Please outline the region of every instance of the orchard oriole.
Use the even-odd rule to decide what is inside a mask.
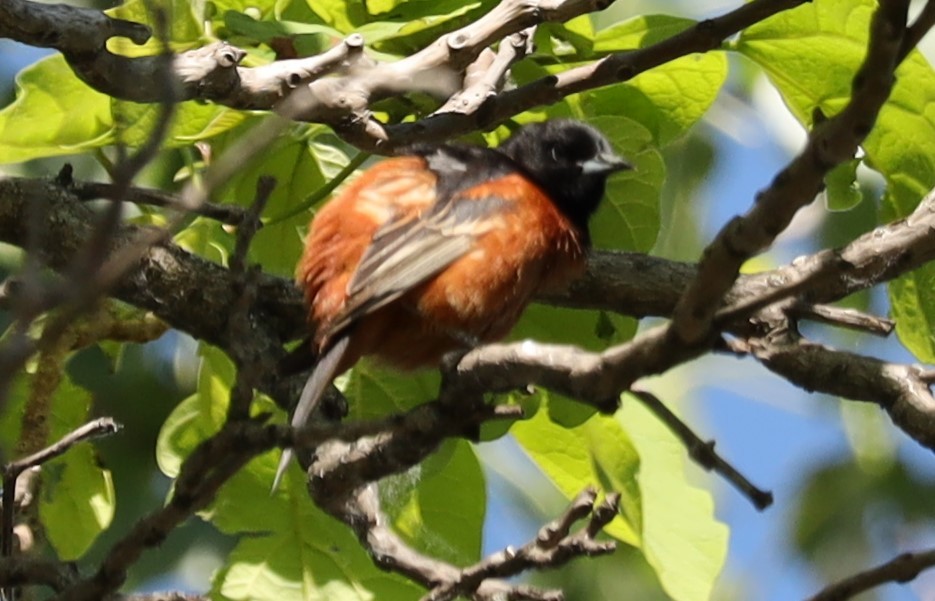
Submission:
[[[309,307],[312,348],[319,358],[296,406],[291,422],[294,427],[303,426],[331,381],[367,354],[405,370],[438,364],[444,353],[503,338],[510,330],[534,295],[544,289],[561,286],[583,270],[589,241],[588,221],[603,198],[607,176],[631,166],[614,152],[605,137],[593,127],[573,120],[553,120],[524,126],[497,149],[451,144],[413,146],[403,155],[380,162],[363,173],[314,216],[296,274]],[[292,455],[284,450],[273,486],[274,491]]]

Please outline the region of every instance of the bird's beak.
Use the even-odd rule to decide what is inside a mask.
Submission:
[[[608,174],[620,171],[630,170],[634,169],[632,164],[612,152],[603,152],[597,156],[582,163],[581,166],[583,174]]]

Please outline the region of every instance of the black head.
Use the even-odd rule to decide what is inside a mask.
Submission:
[[[607,177],[615,172],[633,168],[630,164],[615,153],[606,138],[597,129],[581,122],[565,119],[558,119],[524,126],[500,146],[500,150],[524,168],[553,200],[558,208],[583,232],[587,232],[588,219],[596,210],[604,194]]]

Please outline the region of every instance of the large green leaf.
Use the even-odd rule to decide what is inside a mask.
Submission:
[[[515,423],[511,431],[523,449],[565,496],[571,499],[587,487],[595,486],[606,492],[616,491],[622,493],[621,514],[606,527],[607,532],[622,541],[635,546],[640,545],[642,528],[641,492],[635,476],[640,466],[640,458],[630,439],[615,419],[601,415],[594,415],[575,428],[556,424],[547,411],[540,410],[530,419]]]
[[[430,555],[458,565],[468,565],[480,560],[482,536],[486,505],[485,480],[478,460],[470,444],[462,440],[449,440],[436,452],[423,462],[403,474],[380,481],[380,488],[384,509],[392,520],[395,528],[409,544]]]
[[[200,442],[219,431],[224,422],[229,401],[230,391],[234,381],[235,368],[228,358],[217,348],[202,344],[199,348],[200,361],[196,392],[178,404],[163,424],[157,441],[156,454],[157,462],[161,470],[170,477],[177,476],[182,463]]]
[[[17,99],[0,112],[0,162],[5,163],[25,161],[34,158],[77,153],[112,143],[112,124],[110,112],[110,98],[93,90],[76,77],[61,55],[54,55],[38,62],[20,72],[17,78]]]
[[[367,22],[368,18],[364,0],[306,0],[308,7],[325,23],[344,33],[350,33]]]
[[[851,81],[866,52],[870,18],[876,4],[871,0],[836,0],[809,4],[777,15],[746,30],[736,45],[737,50],[759,63],[780,91],[793,114],[808,126],[816,108],[826,115],[833,115],[843,107],[850,94]],[[912,211],[923,195],[935,185],[935,114],[931,109],[935,95],[935,73],[919,52],[912,52],[896,72],[897,83],[874,128],[863,144],[868,164],[883,174],[888,184],[880,214],[883,221],[904,217]],[[920,359],[930,362],[935,360],[935,267],[926,266],[891,283],[889,293],[900,339]]]
[[[706,490],[690,484],[685,473],[686,448],[641,404],[629,398],[617,416],[639,454],[641,463],[637,479],[642,496],[642,552],[655,570],[666,592],[674,599],[680,601],[704,601],[710,599],[714,584],[726,560],[729,529],[715,518],[713,496]]]
[[[81,558],[96,539],[111,523],[115,512],[115,494],[109,469],[101,468],[92,444],[84,443],[71,448],[67,453],[45,465],[43,494],[39,507],[40,516],[45,532],[60,558],[66,561],[73,561]],[[53,395],[49,436],[51,441],[59,439],[88,420],[91,401],[91,393],[73,384],[66,375]]]
[[[656,146],[664,146],[681,136],[705,114],[717,96],[727,76],[727,60],[722,52],[709,52],[680,58],[638,75],[625,83],[581,94],[581,107],[589,114],[624,115],[640,123],[650,131]],[[650,15],[637,17],[600,31],[594,39],[594,53],[598,55],[644,47],[671,36],[692,25],[694,21],[661,15]]]
[[[617,150],[635,166],[634,170],[612,176],[608,182],[605,200],[591,222],[592,239],[595,247],[642,251],[648,251],[656,241],[660,225],[660,212],[659,205],[661,190],[665,177],[665,166],[661,156],[654,144],[650,132],[639,123],[626,117],[600,115],[587,120],[605,134]]]
[[[386,507],[398,530],[411,544],[431,554],[439,554],[459,564],[475,561],[479,557],[486,502],[484,479],[479,463],[469,444],[463,441],[448,441],[434,454],[421,464],[400,475],[381,481],[380,488]],[[436,370],[427,370],[413,374],[401,374],[365,360],[358,364],[340,384],[351,404],[351,419],[376,419],[411,408],[434,398],[438,389],[439,379]],[[460,491],[455,500],[449,492],[453,489]]]
[[[190,145],[194,142],[215,136],[239,125],[245,118],[245,113],[217,105],[194,102],[184,102],[174,106],[171,123],[163,143],[163,148],[172,148]],[[130,146],[137,147],[148,141],[162,113],[162,108],[156,104],[141,104],[113,99],[113,118],[118,130],[117,139],[121,142]]]

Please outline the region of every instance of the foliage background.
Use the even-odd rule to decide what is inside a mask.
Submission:
[[[777,505],[760,515],[732,492],[689,465],[689,479],[716,492],[715,514],[730,527],[730,555],[714,598],[786,599],[807,596],[824,582],[904,550],[933,544],[931,503],[920,502],[932,488],[935,475],[930,455],[889,426],[876,409],[803,394],[749,361],[708,357],[669,373],[654,386],[668,402],[675,402],[696,427],[717,439],[719,450],[762,485],[777,493]],[[662,226],[651,252],[669,258],[692,260],[727,218],[743,209],[801,143],[801,130],[757,67],[738,53],[728,53],[729,79],[716,102],[689,135],[664,148],[666,175],[658,219]],[[136,517],[165,496],[169,481],[157,470],[153,450],[160,427],[177,405],[199,387],[194,341],[172,332],[153,344],[127,347],[115,357],[96,347],[80,352],[68,365],[71,379],[92,392],[98,413],[115,415],[132,433],[96,444],[102,461],[111,471],[119,495],[113,527],[93,545],[90,560]],[[484,553],[529,539],[541,522],[559,511],[564,500],[552,484],[534,471],[510,439],[479,445],[489,493],[483,541]],[[877,206],[899,206],[899,199],[881,200],[882,181],[864,172],[859,196],[829,195],[832,209],[859,200],[849,211],[831,211],[820,202],[802,212],[778,245],[749,268],[755,270],[786,262],[801,253],[844,242],[877,224]],[[160,553],[150,553],[133,575],[139,588],[163,588],[181,582],[200,591],[207,587],[209,572],[219,566],[233,541],[203,523],[194,521],[171,537]],[[615,598],[629,591],[637,598],[662,598],[654,576],[639,555],[623,547],[614,557],[578,562],[545,579],[561,579],[571,599]],[[330,146],[350,150],[324,130],[315,141],[316,159],[284,144],[270,151],[284,171],[267,215],[278,215],[287,208],[290,188],[310,190],[333,176],[347,159],[328,150]],[[302,215],[262,231],[252,256],[273,273],[289,274],[299,239],[287,235],[307,219]],[[619,3],[594,19],[600,28],[632,15],[663,12],[695,19],[713,16],[734,6],[725,2],[671,2]],[[867,341],[816,327],[807,334],[897,362],[914,360],[896,340]],[[179,142],[180,152],[169,153],[145,173],[147,182],[168,187],[174,177],[197,167],[197,156]],[[219,225],[205,221],[188,229],[185,242],[217,260],[231,250],[217,245]],[[883,599],[929,598],[935,590],[935,579],[924,576],[904,587],[889,586],[879,592]],[[55,172],[65,157],[0,167],[0,173],[46,175]],[[35,54],[3,41],[0,70],[6,77]],[[638,150],[667,137],[665,122],[652,132],[633,131],[628,137]],[[67,156],[85,180],[104,176],[89,155]],[[622,415],[634,440],[652,431],[652,423],[639,430],[640,410],[628,405]],[[879,291],[853,300],[877,313],[887,313],[889,300]],[[205,107],[192,106],[191,127],[205,128],[240,116],[210,114],[211,120],[197,121]],[[249,174],[227,190],[228,200],[244,202],[252,196]],[[523,332],[535,336],[540,322],[551,318],[549,310],[538,308],[526,322]],[[630,226],[629,246],[648,250],[653,236]],[[637,226],[654,219],[631,206],[621,209],[622,219],[638,213]],[[127,105],[125,118],[136,123],[147,109]],[[7,248],[2,256],[10,268],[19,255]],[[264,243],[264,238],[294,240],[294,246]],[[581,101],[601,107],[600,91]],[[606,237],[623,229],[615,220],[603,232]],[[226,25],[248,36],[244,23],[229,21]],[[622,321],[615,324],[621,337],[633,325]],[[363,375],[349,385],[373,386]],[[418,43],[418,32],[398,44]],[[165,557],[179,557],[174,567],[165,565]],[[857,3],[841,1],[836,5],[851,10]],[[320,43],[311,30],[305,43]],[[604,128],[634,126],[610,122]],[[180,141],[193,132],[176,132]],[[371,33],[392,36],[388,29]],[[3,93],[12,101],[12,86]]]

